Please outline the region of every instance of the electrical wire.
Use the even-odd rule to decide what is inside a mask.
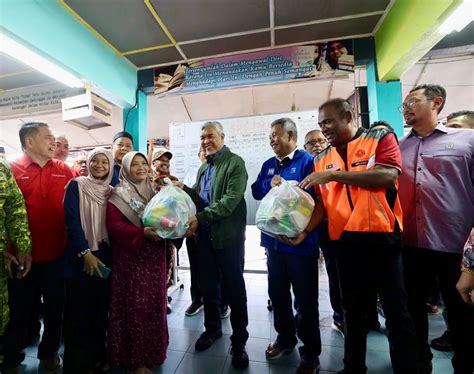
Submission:
[[[139,108],[138,95],[140,88],[137,86],[135,93],[135,101],[134,106],[130,108],[127,112],[124,123],[123,130],[123,131],[127,131],[127,127],[128,119],[130,113],[133,109],[137,109]]]

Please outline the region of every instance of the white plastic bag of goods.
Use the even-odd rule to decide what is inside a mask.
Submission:
[[[181,189],[172,185],[168,185],[163,187],[150,201],[145,208],[143,213],[142,220],[145,226],[154,226],[158,228],[157,233],[161,238],[168,239],[175,239],[184,237],[188,227],[187,223],[190,217],[196,215],[196,208],[191,198]]]
[[[281,184],[272,188],[262,200],[256,214],[256,225],[262,231],[272,236],[281,235],[289,237],[295,237],[307,227],[314,209],[314,201],[310,194],[298,187],[298,182],[282,180]]]

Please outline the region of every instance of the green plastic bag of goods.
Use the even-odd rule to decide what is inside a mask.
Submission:
[[[298,187],[298,182],[282,180],[281,184],[272,188],[262,200],[256,214],[256,224],[259,229],[265,233],[271,236],[283,235],[289,237],[295,237],[307,227],[314,209],[314,201],[310,194]]]
[[[145,208],[143,213],[142,220],[145,226],[154,226],[158,228],[157,233],[161,238],[168,239],[175,239],[184,237],[188,227],[187,223],[190,217],[196,215],[196,208],[191,198],[181,189],[172,185],[168,185],[163,187],[150,201]]]

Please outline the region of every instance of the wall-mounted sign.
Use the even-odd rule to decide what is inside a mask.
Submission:
[[[155,94],[171,91],[180,93],[256,84],[297,79],[304,79],[318,77],[326,78],[331,75],[347,74],[354,71],[353,40],[335,41],[304,46],[297,46],[223,57],[206,59],[194,62],[189,65],[176,65],[168,67],[155,69],[154,82]]]
[[[4,118],[27,114],[51,111],[57,110],[61,110],[61,99],[81,93],[84,90],[79,88],[72,89],[58,83],[51,84],[12,90],[7,90],[0,93],[0,118]]]

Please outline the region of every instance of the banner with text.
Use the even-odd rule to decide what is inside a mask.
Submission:
[[[67,97],[82,93],[84,89],[78,88],[69,88],[59,83],[52,83],[50,84],[0,92],[0,118],[5,118],[28,114],[61,110],[61,99]]]
[[[297,46],[223,57],[206,59],[193,62],[188,66],[183,64],[161,68],[156,68],[154,74],[154,84],[155,94],[166,92],[172,92],[181,93],[264,83],[297,79],[304,79],[318,77],[326,78],[332,75],[345,75],[354,70],[353,40],[346,40],[303,46]]]

